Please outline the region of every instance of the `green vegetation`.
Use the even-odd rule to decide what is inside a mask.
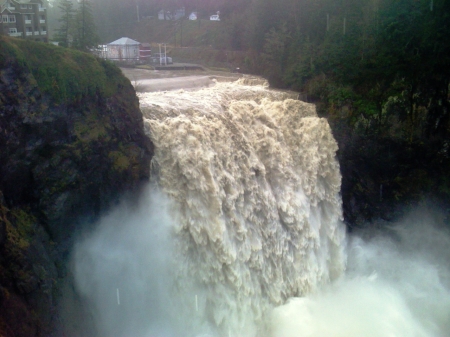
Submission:
[[[16,249],[22,250],[28,248],[34,232],[33,226],[36,222],[36,218],[28,212],[27,212],[22,209],[13,209],[10,213],[12,222],[6,221],[7,238],[10,244]]]
[[[30,212],[20,208],[9,210],[2,204],[0,204],[0,224],[4,223],[6,231],[6,242],[4,248],[4,252],[9,258],[10,272],[17,274],[23,278],[28,275],[21,268],[18,262],[22,260],[26,251],[29,247],[34,235],[34,226],[36,223],[36,219]],[[5,271],[1,270],[2,274]]]
[[[168,43],[170,47],[205,47],[215,49],[229,49],[231,42],[225,26],[221,22],[217,22],[206,20],[199,20],[195,21],[185,20],[172,21],[168,20],[147,19],[142,21],[139,25],[134,25],[128,28],[129,34],[138,40],[138,41],[156,43],[153,52],[157,52],[157,43]]]
[[[96,58],[92,55],[74,50],[20,39],[9,39],[5,37],[0,37],[0,67],[4,66],[7,62],[12,60],[29,69],[37,83],[40,92],[50,94],[57,103],[66,103],[77,102],[87,95],[94,95],[98,93],[108,97],[116,93],[121,86],[126,85],[126,79],[120,75],[120,70],[110,62]]]
[[[111,151],[109,155],[109,157],[113,162],[113,166],[115,170],[120,171],[126,170],[130,165],[130,161],[127,155],[120,151]]]
[[[55,31],[54,40],[58,42],[60,46],[67,47],[72,47],[79,50],[86,51],[97,46],[99,41],[96,31],[95,21],[92,12],[92,7],[90,1],[86,0],[79,1],[75,10],[74,3],[69,0],[58,0],[57,4],[57,8],[59,11],[58,27]]]
[[[59,8],[61,12],[61,16],[58,21],[59,23],[59,28],[56,30],[55,39],[59,44],[60,46],[65,47],[69,47],[70,44],[71,34],[73,30],[74,20],[74,16],[75,12],[73,8],[73,3],[69,0],[60,0],[58,4],[58,8]]]
[[[78,4],[78,9],[75,11],[74,24],[73,41],[72,46],[77,49],[85,51],[88,51],[89,49],[97,47],[99,40],[96,31],[95,21],[93,17],[91,5],[89,0],[80,0]]]

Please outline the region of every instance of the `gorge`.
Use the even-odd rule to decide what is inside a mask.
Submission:
[[[430,209],[421,209],[388,229],[381,225],[346,235],[343,223],[340,190],[341,178],[336,156],[337,147],[326,120],[317,116],[313,105],[299,101],[293,93],[270,90],[263,80],[244,78],[232,83],[217,83],[212,87],[191,91],[139,93],[146,132],[155,145],[150,185],[137,206],[126,203],[102,219],[95,231],[81,240],[75,247],[74,260],[75,286],[88,305],[94,336],[265,336],[278,337],[311,336],[444,336],[449,331],[450,291],[447,247],[450,241],[448,229],[442,227],[443,219]]]
[[[430,208],[419,209],[397,223],[382,221],[355,228],[349,234],[343,221],[340,166],[336,154],[339,149],[326,119],[317,117],[314,105],[297,100],[297,94],[269,89],[264,80],[249,78],[221,83],[199,90],[135,94],[130,83],[115,66],[78,51],[0,38],[0,184],[0,335],[5,336],[82,336],[86,337],[127,336],[244,336],[288,337],[301,336],[448,336],[450,311],[449,234],[443,214]]]

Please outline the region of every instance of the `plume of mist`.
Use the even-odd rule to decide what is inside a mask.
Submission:
[[[318,336],[337,337],[350,337],[355,336],[376,337],[395,336],[399,337],[422,336],[448,336],[450,332],[450,232],[443,225],[438,213],[423,208],[412,213],[403,220],[392,226],[387,231],[363,230],[349,238],[348,253],[348,270],[341,279],[315,293],[303,298],[293,298],[285,305],[277,308],[273,311],[271,325],[273,337],[314,337]]]
[[[73,257],[73,269],[76,290],[86,302],[95,324],[96,335],[100,337],[143,336],[169,336],[177,334],[176,315],[176,305],[170,297],[170,275],[172,246],[169,237],[172,226],[169,214],[169,201],[158,191],[149,188],[136,206],[124,203],[102,219],[95,230],[87,235],[75,245]]]

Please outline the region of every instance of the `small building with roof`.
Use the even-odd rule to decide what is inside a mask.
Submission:
[[[141,43],[127,37],[123,37],[108,44],[107,46],[106,58],[114,61],[135,62],[139,61],[140,51],[140,47]]]

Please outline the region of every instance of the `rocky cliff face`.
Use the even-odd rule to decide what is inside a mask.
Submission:
[[[130,83],[115,66],[86,54],[48,45],[0,37],[0,336],[46,336],[58,325],[57,302],[62,281],[66,275],[65,263],[74,233],[94,220],[125,192],[138,188],[141,182],[148,180],[150,159],[153,153],[153,146],[145,135],[138,100]]]

